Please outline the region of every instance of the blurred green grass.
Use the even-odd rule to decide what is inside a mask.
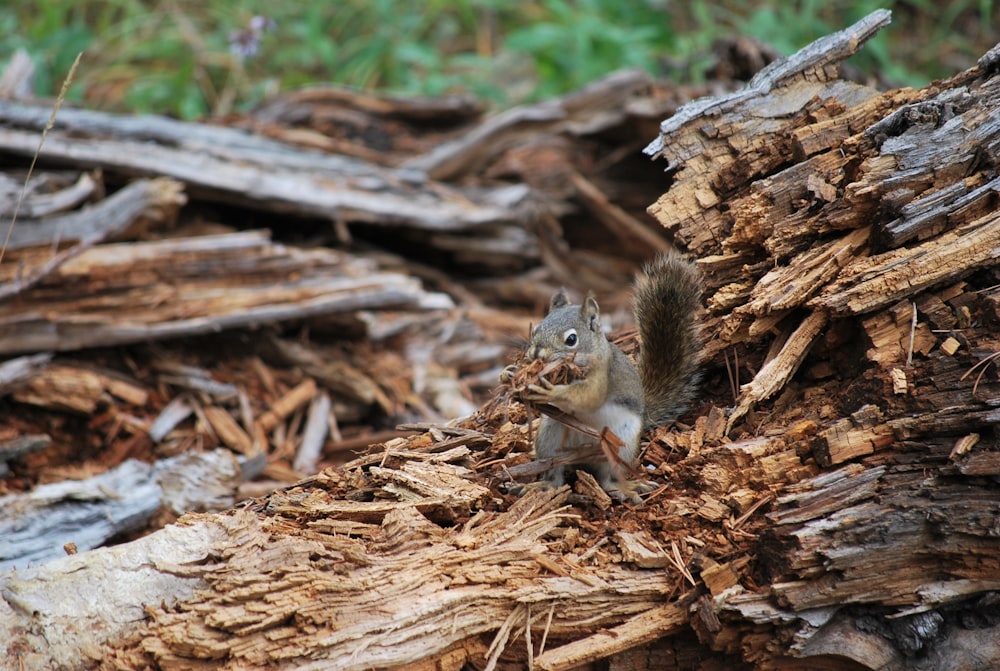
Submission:
[[[633,65],[683,82],[699,79],[711,61],[711,44],[723,37],[750,36],[789,54],[814,39],[844,27],[881,6],[893,10],[893,24],[877,36],[854,61],[862,71],[899,84],[918,86],[968,67],[999,38],[996,8],[990,0],[879,2],[872,0],[833,1],[680,3],[669,0],[539,0],[531,3],[512,0],[345,0],[337,2],[279,2],[263,0],[166,0],[9,0],[0,7],[0,67],[21,47],[36,63],[35,92],[41,96],[52,96],[79,51],[85,54],[67,99],[96,109],[165,114],[191,119],[246,110],[275,93],[307,84],[329,83],[409,95],[438,95],[468,92],[501,107],[569,92],[612,70]]]

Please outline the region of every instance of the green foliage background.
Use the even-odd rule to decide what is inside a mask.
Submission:
[[[26,49],[36,63],[36,94],[53,95],[79,51],[85,54],[68,99],[97,109],[171,114],[189,119],[247,109],[273,93],[308,84],[329,83],[408,94],[435,95],[468,92],[502,106],[564,93],[615,69],[634,65],[682,81],[698,80],[711,60],[711,44],[721,38],[750,35],[788,54],[820,36],[841,29],[878,7],[893,9],[893,24],[866,46],[856,63],[863,71],[900,84],[919,85],[966,68],[998,39],[996,8],[990,0],[879,2],[875,0],[800,0],[796,2],[676,2],[672,0],[424,0],[345,0],[277,2],[273,0],[8,0],[0,8],[0,66],[19,48]],[[242,57],[231,50],[231,35],[247,27],[256,15],[272,21],[273,28],[262,33],[255,53]]]

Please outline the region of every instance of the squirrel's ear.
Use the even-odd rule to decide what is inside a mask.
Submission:
[[[592,292],[589,292],[583,304],[580,308],[580,315],[582,319],[592,331],[596,332],[600,331],[599,314],[599,307],[596,298]]]
[[[549,312],[569,304],[570,302],[565,288],[561,288],[557,293],[553,295],[550,301]]]

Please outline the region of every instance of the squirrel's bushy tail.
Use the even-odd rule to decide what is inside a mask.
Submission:
[[[647,425],[661,425],[673,419],[687,407],[695,391],[699,378],[698,365],[702,345],[700,331],[696,319],[702,291],[702,285],[699,273],[694,265],[675,252],[665,252],[647,264],[636,279],[633,302],[634,315],[639,329],[640,344],[639,365],[646,404],[645,419]]]

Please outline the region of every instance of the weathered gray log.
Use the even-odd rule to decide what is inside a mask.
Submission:
[[[596,133],[620,121],[626,112],[627,102],[639,92],[649,88],[652,82],[648,74],[640,69],[619,71],[569,95],[534,105],[516,107],[494,116],[461,138],[442,144],[427,154],[405,161],[404,167],[425,171],[435,179],[454,179],[464,174],[477,174],[500,153],[514,145],[529,133],[537,133],[540,128],[547,128],[552,135],[567,131],[577,134]]]
[[[31,492],[0,497],[0,571],[24,568],[65,556],[64,546],[71,543],[80,551],[99,547],[110,538],[144,529],[150,519],[162,506],[176,514],[197,510],[221,510],[233,506],[235,490],[243,479],[233,453],[223,448],[207,453],[187,453],[159,461],[152,465],[131,459],[114,468],[85,480],[69,480],[37,486]]]
[[[167,176],[182,182],[202,197],[284,213],[289,213],[343,222],[352,221],[403,225],[436,231],[466,231],[477,228],[504,228],[517,223],[530,190],[522,185],[487,188],[462,188],[431,182],[421,170],[383,168],[352,158],[304,150],[235,129],[150,116],[132,117],[85,110],[61,109],[47,137],[39,160],[68,162],[137,176]],[[52,113],[47,106],[0,101],[0,152],[31,157],[38,148],[40,134]]]
[[[186,201],[178,183],[167,180],[143,180],[135,180],[122,189],[95,204],[67,214],[37,219],[31,218],[32,212],[21,212],[13,227],[7,246],[7,251],[32,246],[102,240],[122,234],[131,226],[138,223],[143,216],[157,216],[159,210],[170,207],[177,208]],[[86,188],[86,184],[76,188]]]

